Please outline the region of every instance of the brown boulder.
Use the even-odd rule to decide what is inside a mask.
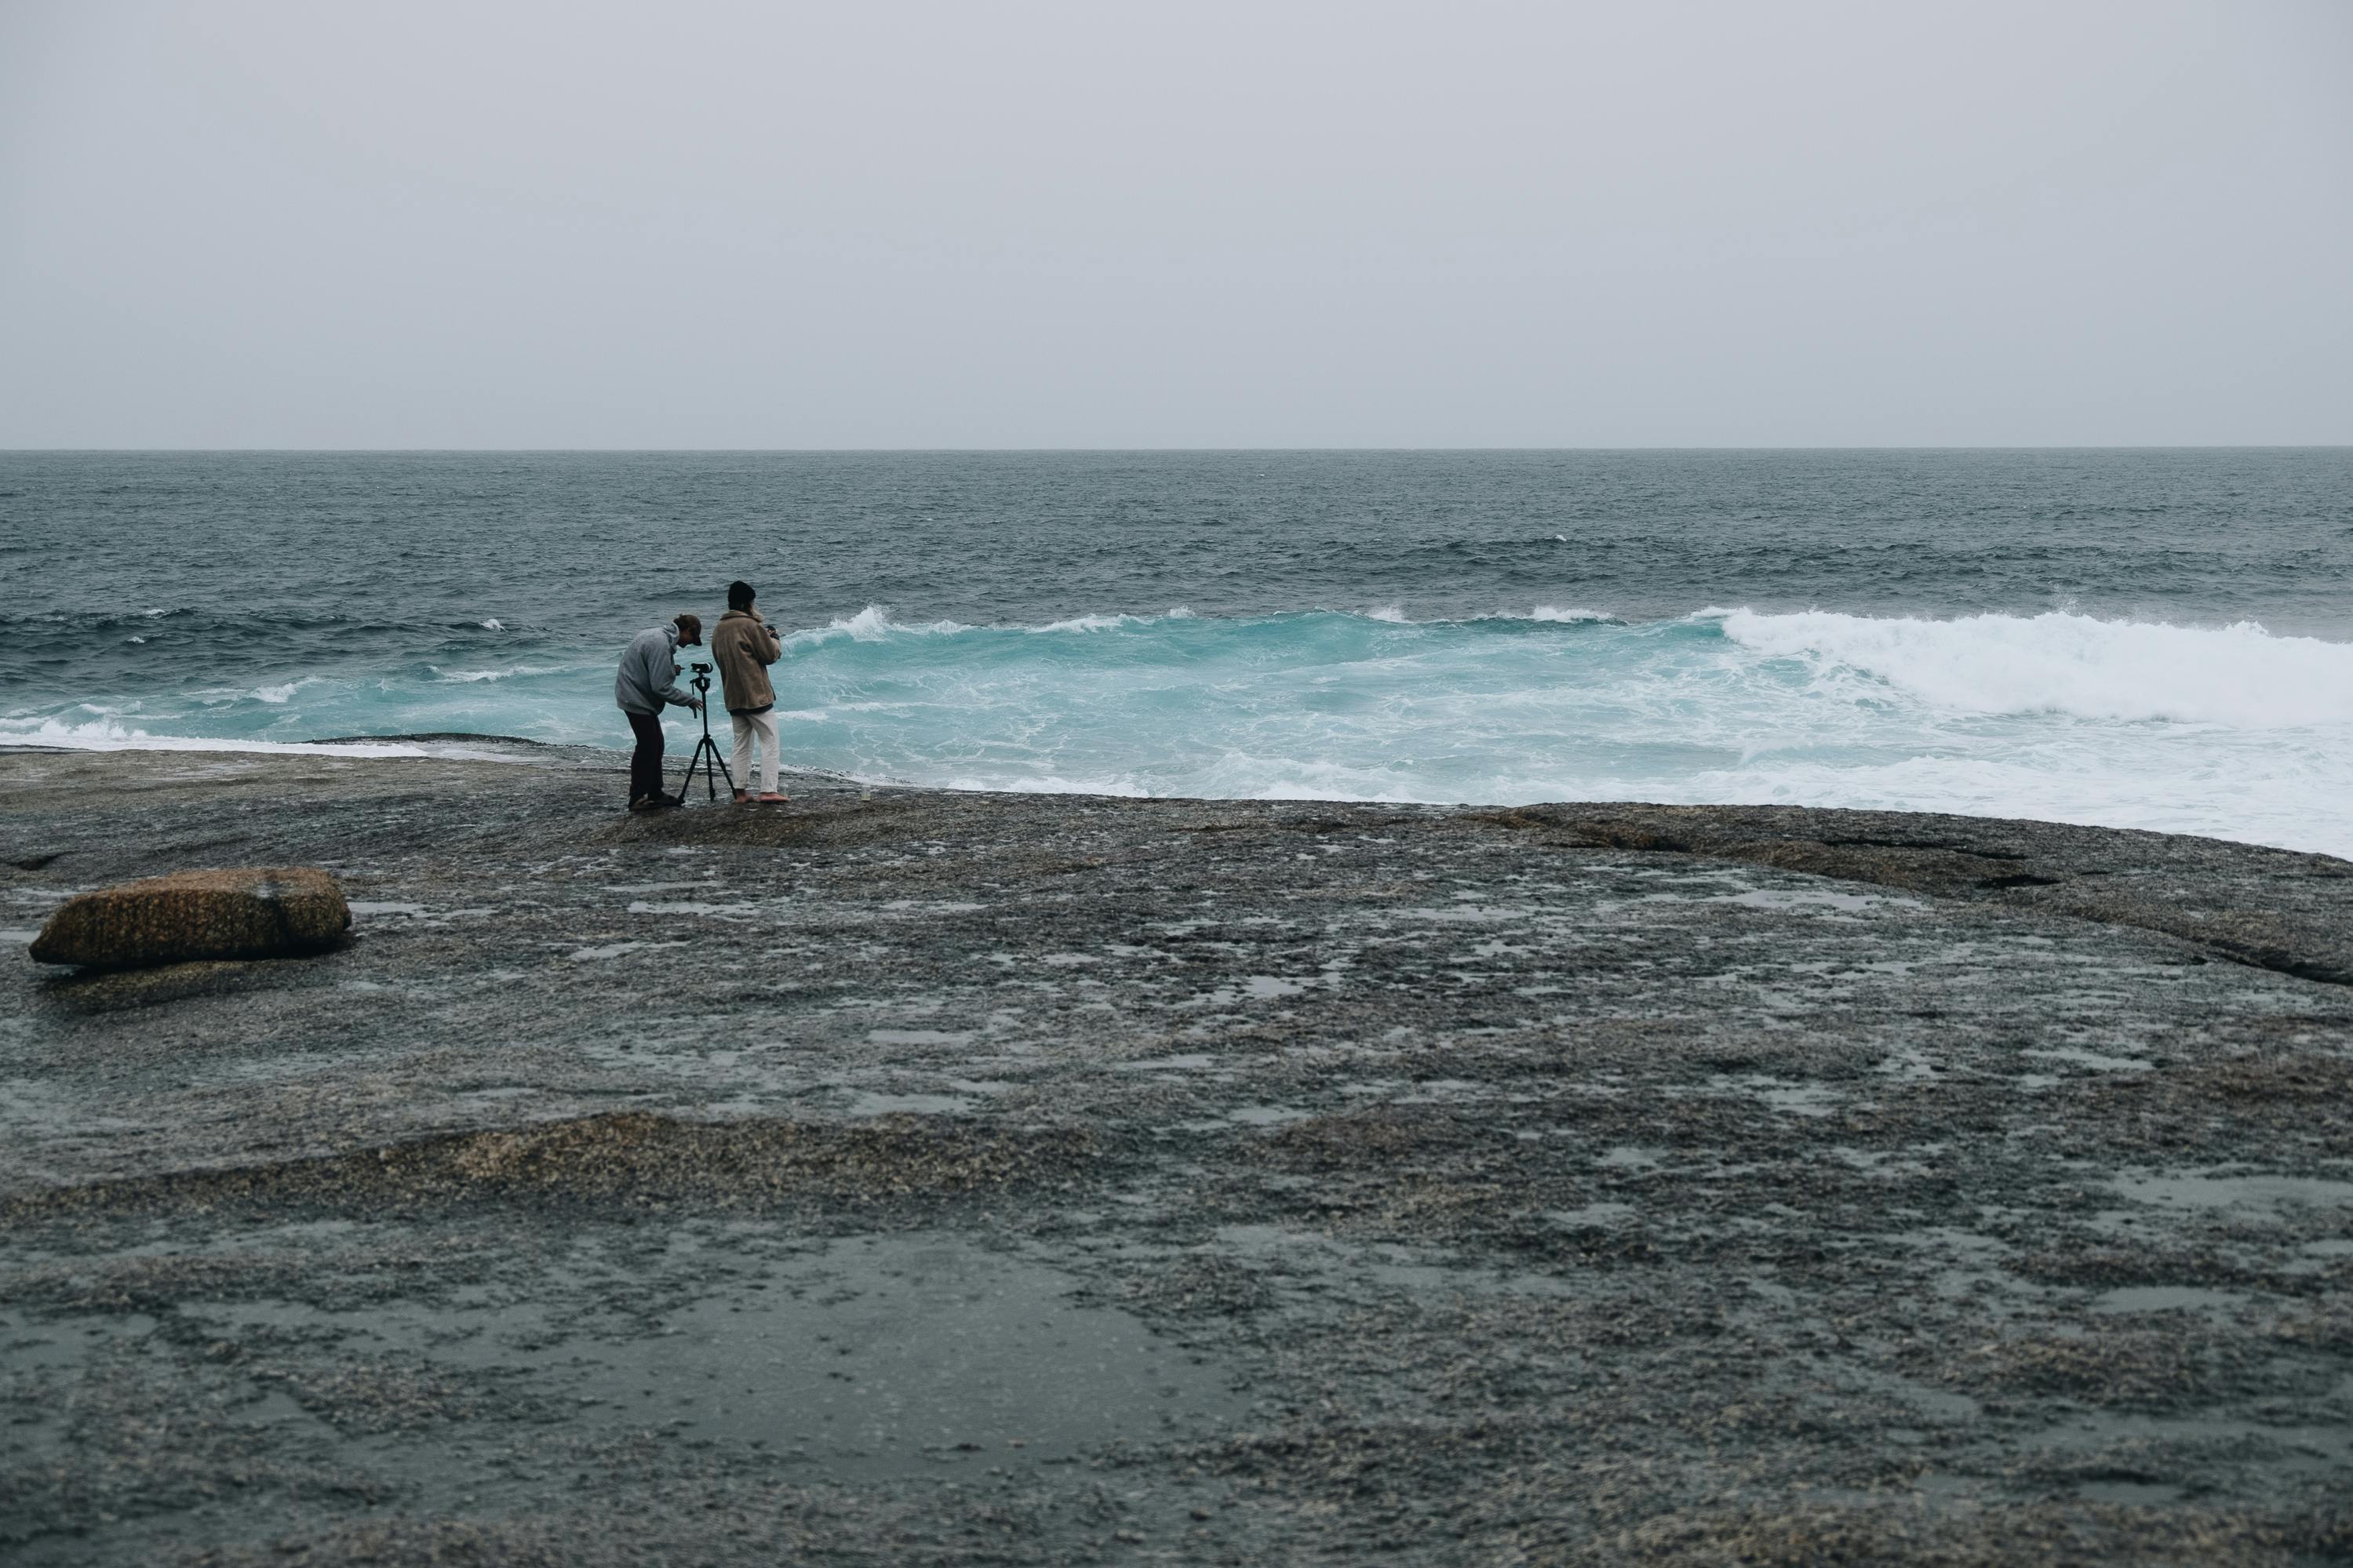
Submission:
[[[52,915],[28,950],[37,962],[100,967],[132,967],[203,959],[241,959],[289,956],[319,952],[340,943],[350,924],[349,908],[332,876],[314,868],[268,868],[187,871],[77,895]]]

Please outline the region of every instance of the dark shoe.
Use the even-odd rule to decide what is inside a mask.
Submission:
[[[628,804],[628,809],[634,814],[655,809],[659,797],[649,795],[633,797]]]

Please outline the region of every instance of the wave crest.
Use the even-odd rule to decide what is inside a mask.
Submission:
[[[1712,612],[1731,641],[1767,658],[1802,659],[1825,677],[1841,669],[1860,672],[1947,711],[1988,715],[2052,713],[2089,719],[2192,722],[2246,728],[2289,728],[2353,724],[2353,645],[2273,635],[2253,621],[2217,628],[2105,619],[2057,611],[2030,617],[1989,614],[1945,620],[1862,616],[1825,611],[1767,615],[1742,609]]]

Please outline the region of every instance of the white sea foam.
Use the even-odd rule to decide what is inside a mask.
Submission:
[[[1156,616],[1127,614],[1089,614],[1033,626],[991,628],[975,628],[950,623],[940,623],[943,627],[957,631],[978,629],[1015,629],[1034,634],[1115,631],[1151,626],[1162,621],[1195,619],[1190,610],[1178,605]]]
[[[496,617],[487,617],[479,623],[483,629],[493,630],[505,630],[501,621]]]
[[[1133,778],[1117,776],[1067,777],[1058,773],[1009,772],[1002,774],[965,773],[919,780],[878,773],[852,774],[854,783],[904,785],[916,782],[943,789],[1147,798],[1157,793]]]
[[[332,755],[361,757],[418,757],[429,754],[423,747],[405,742],[286,742],[235,738],[206,738],[153,734],[107,718],[75,724],[53,719],[0,718],[0,744],[60,749],[99,751],[137,750]]]
[[[952,635],[974,629],[963,624],[946,620],[925,623],[904,623],[892,620],[884,606],[870,605],[849,617],[834,619],[823,627],[800,628],[786,634],[781,640],[788,647],[817,645],[843,636],[860,642],[881,641],[894,635],[932,636]]]
[[[1740,610],[1719,613],[1726,637],[1766,657],[1805,659],[1824,675],[1841,668],[1867,674],[1948,712],[1979,714],[2054,713],[2105,720],[2192,721],[2253,729],[2353,724],[2353,645],[2272,635],[2252,621],[2217,629],[2112,620],[2057,612],[2030,617],[1988,615],[1947,620],[1867,617],[1827,612],[1769,616]]]
[[[812,647],[845,637],[859,642],[881,642],[895,637],[948,637],[976,632],[1017,632],[1036,635],[1118,631],[1147,626],[1165,621],[1186,621],[1197,618],[1189,608],[1179,605],[1154,616],[1120,613],[1091,613],[1039,624],[980,626],[948,619],[912,623],[893,618],[885,606],[871,605],[850,616],[835,618],[823,626],[805,627],[786,632],[782,639],[786,647]]]
[[[1047,634],[1078,632],[1088,633],[1117,630],[1124,627],[1145,624],[1145,618],[1123,614],[1105,615],[1091,614],[1021,628],[1032,634]]]
[[[891,621],[883,607],[870,605],[847,620],[833,622],[831,629],[839,629],[860,640],[874,640],[884,637],[892,631],[914,631],[922,628],[900,626]]]
[[[563,673],[565,667],[520,665],[502,669],[486,670],[446,670],[437,667],[429,667],[441,680],[463,683],[490,682],[522,677],[545,676]]]

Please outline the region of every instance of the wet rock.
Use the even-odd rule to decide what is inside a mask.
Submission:
[[[1550,848],[1616,849],[1735,862],[1883,887],[1944,900],[1994,901],[2022,910],[2156,931],[2242,963],[2327,984],[2353,985],[2353,931],[2348,931],[2346,895],[2353,864],[2324,855],[2161,834],[2042,822],[1802,807],[1565,804],[1468,815],[1475,820],[1533,835]]]
[[[0,1219],[98,1210],[267,1208],[273,1211],[364,1215],[385,1209],[568,1203],[633,1208],[689,1205],[703,1210],[761,1210],[818,1196],[866,1204],[934,1199],[1070,1179],[1091,1163],[1096,1140],[1082,1131],[1048,1129],[980,1135],[931,1118],[892,1114],[848,1127],[754,1116],[723,1122],[686,1121],[649,1112],[624,1110],[516,1129],[440,1135],[348,1153],[49,1189],[0,1200]]]
[[[69,975],[0,962],[0,1557],[35,1564],[1104,1561],[1599,1563],[2291,1564],[2353,1552],[2353,878],[2347,861],[2181,837],[1893,813],[1575,803],[1515,810],[877,791],[801,773],[789,808],[617,814],[626,757],[545,747],[519,761],[153,755],[131,796],[114,757],[0,752],[0,824],[54,867],[0,866],[0,897],[46,913],[63,893],[211,858],[335,866],[368,939],[327,964],[233,961]]]
[[[126,968],[191,961],[284,957],[321,952],[340,942],[350,924],[350,910],[332,876],[315,868],[267,868],[188,871],[137,881],[75,897],[50,917],[28,951],[40,963],[104,968]]]
[[[153,1007],[200,997],[230,996],[245,991],[282,987],[283,971],[265,959],[191,961],[136,968],[85,967],[49,977],[41,994],[42,1001],[64,1014],[87,1016]]]

